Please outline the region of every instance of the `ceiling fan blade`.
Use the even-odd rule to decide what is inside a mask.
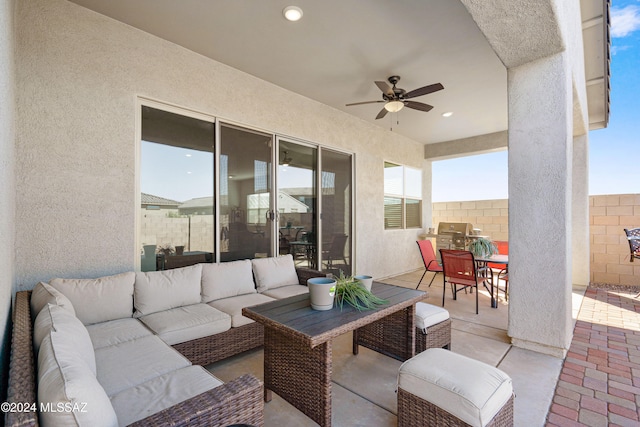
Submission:
[[[439,83],[426,86],[411,91],[405,94],[404,99],[408,99],[428,94],[444,89],[443,85]]]
[[[346,106],[350,106],[359,105],[375,103],[382,103],[386,101],[380,100],[376,101],[373,101],[361,102],[346,104]]]
[[[395,94],[393,90],[386,82],[382,81],[374,81],[377,86],[383,93],[391,98],[395,98]]]
[[[433,106],[426,104],[418,102],[412,101],[405,101],[404,103],[406,107],[421,111],[427,112],[434,108]]]
[[[377,117],[376,115],[376,120],[385,117],[388,111],[384,108],[378,113]]]

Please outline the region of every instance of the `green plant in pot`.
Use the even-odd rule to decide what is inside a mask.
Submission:
[[[473,253],[474,257],[479,258],[486,258],[498,253],[498,249],[494,242],[484,237],[480,237],[473,240],[469,245],[469,250]]]
[[[344,303],[346,302],[355,308],[360,311],[374,309],[381,305],[388,304],[387,300],[378,297],[359,283],[356,279],[351,276],[345,276],[341,270],[340,275],[336,280],[336,304],[342,309]]]

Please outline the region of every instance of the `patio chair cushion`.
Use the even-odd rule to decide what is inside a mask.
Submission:
[[[215,300],[247,294],[256,293],[253,277],[252,266],[250,260],[241,260],[215,264],[202,264],[202,297],[201,302],[207,303]]]
[[[55,342],[60,346],[66,346],[73,349],[77,356],[83,360],[93,373],[94,377],[96,374],[96,366],[95,355],[91,340],[87,330],[80,320],[65,309],[60,306],[48,304],[38,315],[34,324],[33,339],[34,348],[37,356],[39,352],[44,337],[49,335],[52,330],[56,332]]]
[[[511,378],[501,370],[487,364],[447,350],[436,348],[430,348],[403,363],[400,368],[398,378],[398,387],[409,393],[433,404],[444,410],[468,424],[475,427],[484,427],[498,413],[511,397],[513,393]]]
[[[146,336],[150,336],[154,333],[137,319],[129,318],[124,319],[119,319],[106,322],[90,325],[86,327],[92,342],[94,349],[106,347],[137,339]]]
[[[223,382],[216,378],[201,366],[189,366],[157,377],[138,385],[122,391],[111,397],[111,402],[117,415],[120,425],[127,425],[143,419],[162,410],[184,401],[223,384]],[[141,402],[145,402],[144,406]]]
[[[229,330],[231,327],[231,316],[204,303],[195,304],[179,307],[154,313],[142,317],[139,319],[167,344],[173,345],[212,335]]]
[[[89,366],[85,362],[78,354],[76,346],[65,341],[61,343],[59,339],[62,333],[52,330],[42,341],[38,357],[38,367],[37,371],[38,381],[38,401],[40,405],[50,405],[50,410],[44,410],[39,406],[39,420],[42,426],[118,426],[117,417],[109,398]]]
[[[264,295],[277,299],[281,299],[309,292],[309,288],[303,285],[295,284],[281,287],[274,289],[269,289],[263,292]]]
[[[190,361],[156,336],[148,336],[95,350],[96,358],[96,363],[98,367],[97,378],[109,397],[150,380],[160,375],[191,365]]]
[[[254,321],[242,315],[242,308],[273,301],[275,299],[265,295],[256,293],[252,293],[250,294],[240,295],[228,298],[214,300],[207,304],[231,316],[231,327],[239,327],[254,322]]]
[[[295,268],[292,254],[288,254],[283,256],[264,258],[257,258],[252,260],[253,271],[256,282],[257,292],[262,293],[267,290],[289,285],[299,285],[299,280]]]
[[[177,307],[201,303],[201,286],[202,264],[196,264],[191,266],[162,271],[144,272],[137,272],[135,276],[134,299],[135,310],[134,317],[139,317]]]
[[[133,311],[133,287],[136,273],[130,272],[120,274],[93,279],[52,279],[49,284],[68,298],[71,302],[78,318],[86,325],[122,318],[132,317]]]
[[[33,289],[30,301],[30,305],[32,320],[34,320],[42,309],[49,303],[61,306],[70,311],[75,317],[75,311],[71,302],[68,298],[47,283],[39,282]]]
[[[426,333],[427,328],[434,325],[442,322],[450,318],[449,311],[441,307],[426,303],[418,302],[415,308],[415,323],[416,327]]]

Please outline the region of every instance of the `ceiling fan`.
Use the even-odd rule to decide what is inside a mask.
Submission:
[[[350,106],[374,103],[385,103],[384,108],[377,114],[376,119],[381,119],[389,112],[398,112],[405,106],[412,109],[427,112],[431,110],[434,106],[414,101],[410,101],[409,99],[428,94],[444,89],[443,85],[439,83],[429,85],[407,92],[406,90],[395,87],[400,79],[400,76],[391,76],[387,79],[393,86],[389,86],[385,81],[375,81],[375,83],[382,92],[382,100],[362,102],[346,104],[346,106]]]

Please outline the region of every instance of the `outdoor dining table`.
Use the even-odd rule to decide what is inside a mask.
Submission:
[[[475,260],[479,268],[487,267],[487,263],[492,263],[501,264],[505,265],[505,269],[508,265],[508,255],[504,254],[495,254],[488,257],[475,257]],[[493,277],[491,277],[491,305],[493,309],[498,307],[497,301],[497,297],[494,297],[494,292]]]
[[[346,303],[341,307],[335,306],[329,311],[316,311],[311,308],[308,294],[299,295],[242,309],[243,315],[264,325],[264,364],[265,402],[271,401],[271,393],[275,392],[320,425],[331,426],[331,384],[332,362],[332,339],[353,330],[353,353],[357,355],[359,344],[400,360],[407,360],[415,355],[415,303],[425,298],[426,292],[377,282],[373,282],[372,291],[378,297],[385,299],[389,302],[373,310],[359,311]]]

